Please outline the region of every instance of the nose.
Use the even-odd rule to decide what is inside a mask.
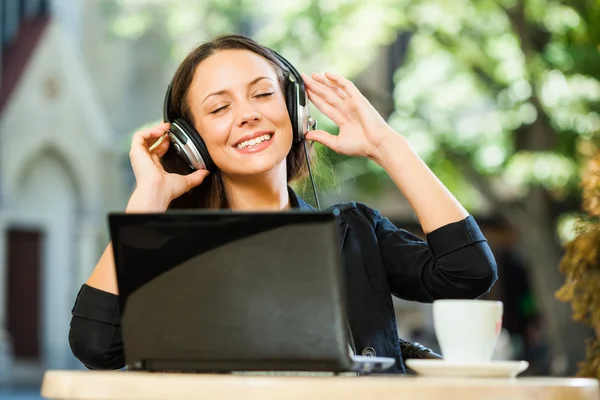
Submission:
[[[246,124],[251,124],[260,121],[262,117],[260,113],[253,107],[249,104],[244,104],[246,105],[242,105],[239,111],[238,123],[237,124],[240,128]]]

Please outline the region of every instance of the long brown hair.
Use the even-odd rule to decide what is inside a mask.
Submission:
[[[194,121],[188,102],[189,89],[196,69],[201,62],[220,50],[230,50],[235,49],[251,51],[263,57],[271,63],[277,72],[279,83],[284,94],[288,83],[287,75],[288,71],[277,58],[272,51],[245,36],[233,34],[219,36],[208,42],[202,44],[191,51],[181,63],[175,73],[172,82],[171,105],[173,111],[193,125]],[[224,208],[230,208],[220,171],[217,169],[207,176],[204,182],[171,202],[168,209]],[[286,159],[287,179],[288,183],[303,178],[307,171],[307,162],[302,143],[294,142]],[[162,159],[164,171],[186,175],[193,171],[177,154],[172,145]],[[314,158],[314,150],[311,141],[307,141],[310,159]]]

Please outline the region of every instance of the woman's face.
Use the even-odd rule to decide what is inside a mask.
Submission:
[[[188,99],[196,130],[200,133],[215,164],[226,175],[253,175],[268,172],[281,165],[285,168],[285,160],[291,148],[292,142],[292,129],[284,94],[281,89],[275,69],[265,58],[253,52],[245,50],[222,50],[212,55],[197,66],[189,92]]]

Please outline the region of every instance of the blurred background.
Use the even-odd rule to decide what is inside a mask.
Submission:
[[[108,243],[106,212],[123,210],[135,183],[127,154],[133,132],[161,120],[164,91],[179,62],[196,45],[220,33],[241,32],[280,52],[303,73],[334,71],[350,79],[399,133],[407,137],[417,152],[478,220],[497,258],[500,279],[486,298],[504,301],[504,326],[494,358],[529,360],[528,375],[575,375],[586,356],[585,340],[594,336],[591,327],[573,320],[571,305],[555,297],[565,279],[559,268],[565,245],[576,236],[576,221],[581,215],[580,175],[584,164],[596,153],[600,126],[600,3],[596,0],[374,0],[367,2],[359,0],[0,0],[1,69],[0,113],[0,397],[35,398],[45,369],[83,369],[70,352],[67,337],[74,298]],[[422,236],[418,221],[409,205],[384,171],[370,160],[339,156],[318,145],[319,158],[315,168],[321,204],[328,205],[344,200],[362,201],[379,210],[400,227]],[[400,336],[438,349],[431,321],[431,305],[395,300]],[[313,108],[321,127],[335,134],[334,124]],[[309,202],[313,201],[309,183],[301,182],[296,186]]]

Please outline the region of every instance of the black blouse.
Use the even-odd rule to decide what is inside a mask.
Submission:
[[[441,298],[460,298],[473,299],[487,293],[497,279],[497,268],[494,257],[479,227],[471,215],[460,221],[446,225],[428,234],[425,240],[395,226],[377,211],[361,203],[351,202],[335,205],[341,212],[339,220],[341,251],[348,293],[347,314],[355,345],[358,354],[396,358],[396,365],[386,373],[406,373],[401,348],[402,340],[398,339],[396,319],[392,301],[392,295],[408,300],[428,303]],[[102,291],[84,284],[79,291],[73,308],[69,334],[69,341],[73,353],[88,369],[118,369],[124,366],[123,344],[121,334],[121,312],[117,295]],[[290,196],[293,206],[300,209],[313,209],[291,191]]]

